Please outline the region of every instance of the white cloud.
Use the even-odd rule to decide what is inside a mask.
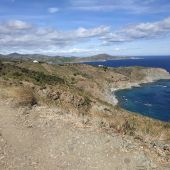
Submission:
[[[139,39],[146,39],[157,38],[163,36],[164,36],[169,33],[170,33],[170,17],[158,22],[149,23],[141,23],[136,25],[132,25],[117,31],[113,32],[112,32],[108,34],[104,37],[103,38],[105,43],[112,42],[120,42],[133,41]]]
[[[19,20],[11,20],[9,21],[5,23],[4,22],[5,27],[10,28],[8,29],[13,29],[20,30],[27,29],[31,28],[31,24],[29,24],[23,21]]]
[[[106,46],[111,45],[116,45],[116,43],[136,41],[142,39],[151,39],[163,37],[170,33],[170,17],[163,20],[156,22],[140,23],[135,25],[131,25],[123,28],[119,30],[112,31],[110,27],[106,26],[101,26],[94,28],[79,28],[74,30],[66,31],[58,30],[53,28],[49,28],[39,27],[23,21],[17,20],[5,22],[0,22],[0,49],[11,52],[18,51],[33,51],[41,52],[45,53],[45,51],[51,52],[55,52],[60,49],[68,48],[67,53],[82,53],[90,51],[96,51],[88,48],[87,49],[83,48],[77,48],[84,44],[89,45],[95,45],[96,47],[92,49],[97,49],[99,46],[101,49],[104,44],[106,48]],[[114,51],[120,51],[120,48],[115,48]]]
[[[25,22],[19,20],[17,20],[7,22],[3,23],[0,23],[0,49],[5,49],[9,51],[12,50],[20,50],[20,49],[29,51],[30,50],[37,50],[39,49],[43,51],[49,49],[53,50],[55,46],[55,49],[67,47],[72,46],[76,44],[89,41],[96,38],[104,36],[108,31],[109,33],[109,28],[105,26],[101,26],[94,28],[87,29],[85,28],[79,28],[74,30],[66,31],[62,31],[55,29],[49,28],[45,28],[37,27]],[[76,52],[76,48],[74,48],[75,53]]]
[[[86,38],[84,37],[89,37],[98,36],[99,34],[99,36],[103,34],[107,34],[105,33],[109,32],[109,30],[110,28],[106,26],[102,26],[95,28],[91,29],[79,28],[79,29],[75,31],[75,34],[79,37],[84,38],[82,37]]]
[[[76,0],[71,0],[71,8],[79,10],[92,11],[106,11],[111,10],[124,9],[128,8],[128,9],[130,8],[126,6],[132,1],[129,2],[129,0],[119,2],[121,1],[117,0],[100,0],[102,1],[95,0],[91,1],[93,0],[80,0],[74,1]]]
[[[54,48],[53,54],[55,51],[55,53],[64,55],[67,54],[80,54],[84,53],[87,54],[92,53],[92,54],[97,52],[99,50],[97,49],[90,49],[82,48],[78,48],[72,47],[74,48],[64,49],[56,49]]]
[[[49,8],[48,7],[48,12],[52,14],[57,13],[59,10],[59,8],[53,7]]]
[[[131,13],[139,13],[139,14],[144,12],[147,13],[155,13],[164,12],[168,12],[170,7],[170,3],[168,2],[160,2],[156,0],[126,0],[122,1],[118,0],[80,0],[70,0],[70,8],[74,9],[75,10],[94,11],[116,11],[114,10],[121,11]]]

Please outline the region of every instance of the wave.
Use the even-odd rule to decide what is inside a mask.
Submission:
[[[160,87],[167,88],[167,86],[163,85],[157,85],[155,86]]]
[[[148,103],[146,103],[143,105],[150,107],[152,107],[152,104]]]

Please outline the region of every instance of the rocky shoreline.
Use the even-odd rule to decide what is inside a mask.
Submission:
[[[170,76],[169,72],[166,71],[166,70],[158,68],[151,68],[147,70],[146,69],[144,73],[145,75],[145,76],[143,80],[137,82],[133,82],[123,83],[118,87],[117,88],[113,87],[110,89],[111,93],[113,96],[112,95],[113,101],[113,105],[117,105],[118,104],[118,100],[115,94],[116,91],[127,89],[130,89],[134,87],[139,87],[143,84],[146,84],[155,82],[161,80],[170,80]],[[158,76],[155,76],[155,74],[156,74],[159,73]],[[153,77],[153,72],[155,72],[154,76]]]

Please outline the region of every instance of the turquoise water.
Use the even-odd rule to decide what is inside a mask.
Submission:
[[[145,116],[146,116],[163,121],[168,122],[170,121],[170,81],[168,80],[162,80],[154,83],[146,84],[145,84],[140,87],[135,87],[131,89],[118,91],[115,93],[119,102],[119,105],[125,109],[130,111],[139,113]]]

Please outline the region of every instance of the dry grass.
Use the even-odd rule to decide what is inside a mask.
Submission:
[[[143,68],[134,67],[128,68],[122,68],[112,69],[108,68],[106,71],[100,68],[84,65],[77,64],[57,65],[58,66],[43,64],[37,64],[29,63],[30,70],[28,70],[28,63],[22,63],[22,68],[8,65],[3,70],[5,71],[0,74],[6,78],[13,80],[26,81],[32,83],[40,89],[44,86],[50,89],[47,96],[44,96],[40,93],[44,90],[39,90],[40,94],[37,94],[37,91],[27,86],[23,85],[15,88],[13,84],[6,90],[8,95],[7,96],[12,97],[15,103],[19,105],[28,105],[33,106],[37,101],[37,100],[48,105],[54,105],[58,107],[62,107],[66,111],[71,112],[75,112],[81,115],[88,115],[92,116],[97,119],[99,124],[103,127],[111,128],[125,134],[132,135],[150,136],[154,138],[169,139],[170,135],[170,124],[158,121],[142,116],[136,115],[138,114],[128,112],[118,107],[114,107],[111,103],[108,103],[108,96],[106,96],[105,89],[108,88],[108,83],[115,85],[119,85],[119,83],[126,83],[131,80],[139,80],[143,78]],[[104,108],[109,108],[102,111],[96,109],[92,110],[90,106],[95,104]],[[54,94],[59,91],[60,95],[59,99],[53,99],[55,98]],[[9,68],[14,70],[9,72]],[[12,74],[17,71],[18,74]]]
[[[155,140],[170,141],[170,124],[139,115],[135,113],[128,112],[120,108],[115,107],[104,104],[98,103],[98,107],[97,105],[94,109],[91,109],[91,117],[93,120],[99,127],[115,131],[115,130],[119,133],[132,136],[135,138],[140,136],[140,139],[147,140]],[[98,108],[103,106],[103,109]]]
[[[9,87],[5,90],[6,92],[5,94],[7,98],[11,98],[13,99],[13,103],[17,106],[32,106],[36,104],[37,102],[36,97],[35,97],[33,89],[29,87]]]

